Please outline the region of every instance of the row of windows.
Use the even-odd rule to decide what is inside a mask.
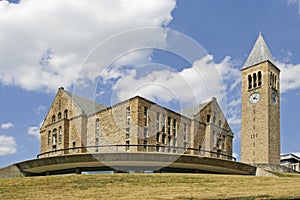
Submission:
[[[226,150],[225,149],[226,138],[224,135],[223,137],[219,136],[216,135],[215,131],[213,131],[211,140],[212,142],[212,147],[214,147],[214,146],[218,149]]]
[[[260,87],[262,84],[262,75],[261,71],[257,71],[259,72],[248,75],[248,89],[257,88],[255,87]]]
[[[68,112],[67,108],[64,112],[64,118],[67,119],[68,117]],[[62,114],[60,111],[57,116],[57,120],[58,120],[62,119]],[[56,121],[56,117],[54,114],[52,117],[52,123]]]
[[[213,117],[211,122],[211,115],[208,114],[207,117],[207,123],[212,123],[216,125],[217,118],[216,117],[216,112],[215,112]],[[218,126],[221,127],[222,127],[222,120],[218,120]]]
[[[58,133],[57,133],[57,129],[56,128],[54,129],[53,130],[51,135],[51,131],[48,131],[48,146],[50,146],[51,144],[51,139],[52,141],[52,145],[55,145],[57,144],[57,142],[61,143],[62,141],[62,135],[63,135],[62,131],[62,127],[60,126],[58,130]],[[58,138],[57,135],[57,134],[58,134]]]

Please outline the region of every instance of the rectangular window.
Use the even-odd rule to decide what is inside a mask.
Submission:
[[[162,122],[162,127],[161,125],[162,129],[162,132],[165,133],[165,120],[166,116],[164,114],[163,116],[161,124]]]
[[[128,145],[130,145],[130,141],[128,140],[126,140],[126,147],[125,147],[127,152],[128,151],[130,150],[130,146]]]
[[[55,144],[52,148],[52,151],[55,151],[53,153],[55,154],[57,152],[55,152],[57,149]]]
[[[76,142],[73,142],[72,147],[75,148],[76,148]]]
[[[148,138],[148,130],[145,126],[144,129],[144,138]]]
[[[212,136],[212,147],[216,146],[215,145],[215,131],[213,131]]]
[[[162,137],[162,143],[165,144],[165,136],[167,135],[163,134]]]
[[[168,117],[167,126],[167,132],[169,136],[170,134],[171,126],[170,128],[171,124],[171,119],[172,118]]]
[[[62,141],[62,127],[59,127],[59,143],[63,142]]]
[[[48,147],[51,143],[51,131],[48,131]]]
[[[147,140],[144,140],[144,151],[147,151]]]
[[[129,126],[130,124],[130,107],[127,107],[126,110],[126,125]]]
[[[156,141],[159,142],[160,137],[160,133],[158,132],[157,131],[156,137]]]
[[[173,133],[173,135],[175,138],[177,134],[176,123],[176,119],[173,119],[172,127],[173,131],[172,129]]]
[[[95,136],[96,138],[99,137],[99,127],[100,129],[99,124],[99,119],[97,118],[95,122]]]
[[[53,141],[52,145],[56,145],[57,143],[57,135],[55,134],[53,134],[52,141]]]
[[[187,141],[187,126],[184,122],[183,129],[183,133],[184,141]]]
[[[97,146],[95,151],[98,152],[100,150],[98,149],[99,143],[99,138],[95,138],[95,146]]]
[[[158,111],[156,114],[156,131],[159,131],[159,122],[160,114]]]
[[[146,107],[144,107],[144,118],[143,116],[144,120],[144,126],[147,126],[148,124],[148,108]]]
[[[126,128],[126,139],[129,139],[130,137],[130,128]]]

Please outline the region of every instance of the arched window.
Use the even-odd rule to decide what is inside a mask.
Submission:
[[[255,88],[257,85],[257,77],[255,72],[253,75],[253,87]]]
[[[57,143],[57,129],[55,129],[53,130],[52,141],[52,145],[56,145]]]
[[[251,89],[252,87],[252,76],[250,75],[248,75],[248,89]]]
[[[216,117],[214,115],[213,120],[213,124],[217,123],[216,122]]]
[[[262,84],[262,75],[260,70],[258,73],[258,86],[261,86]]]
[[[54,114],[52,117],[52,122],[55,122],[56,120],[56,118]]]
[[[64,118],[66,118],[67,120],[68,116],[68,111],[67,108],[64,112]]]
[[[61,112],[59,112],[58,115],[58,120],[62,119],[61,118]]]
[[[274,87],[276,90],[277,80],[277,76],[275,74],[274,83]]]

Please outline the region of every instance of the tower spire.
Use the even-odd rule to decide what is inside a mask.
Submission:
[[[275,64],[273,63],[275,63],[273,58],[265,41],[261,33],[260,31],[257,39],[252,49],[250,54],[245,63],[242,69],[244,69],[260,63],[266,61],[270,61],[274,66]]]

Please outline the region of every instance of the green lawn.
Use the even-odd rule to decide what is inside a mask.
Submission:
[[[81,175],[59,176],[36,177],[5,179],[0,179],[0,199],[97,199],[191,199],[296,199],[300,198],[300,175],[283,175],[280,177],[264,177],[225,175],[191,174],[107,174],[105,175]]]

